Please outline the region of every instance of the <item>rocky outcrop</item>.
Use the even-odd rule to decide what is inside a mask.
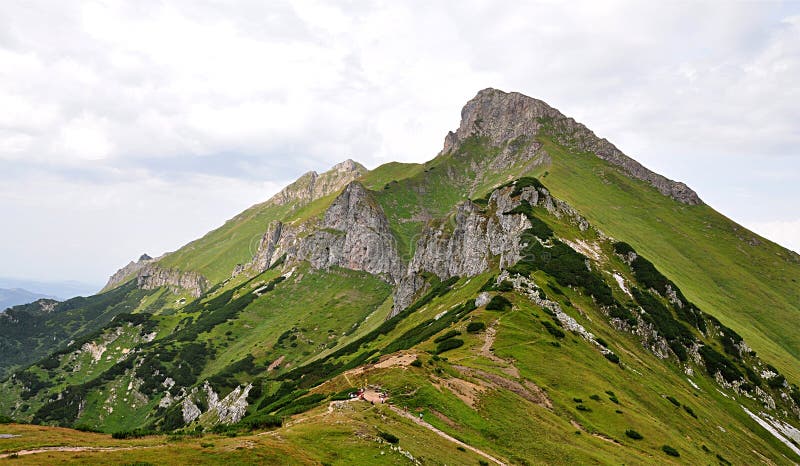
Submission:
[[[455,151],[468,138],[473,135],[486,136],[494,147],[505,147],[499,157],[501,165],[510,165],[509,157],[514,157],[516,152],[522,150],[522,156],[529,156],[539,148],[534,138],[545,130],[563,144],[576,150],[589,152],[619,168],[633,178],[647,182],[663,194],[688,205],[697,205],[702,203],[698,195],[685,184],[671,180],[651,171],[623,153],[607,140],[598,137],[584,125],[564,115],[544,102],[515,92],[509,93],[494,89],[486,89],[479,92],[462,110],[460,126],[456,132],[450,132],[445,139],[443,152]]]
[[[268,268],[284,255],[287,262],[308,261],[314,268],[325,269],[335,266],[356,270],[362,270],[381,277],[391,283],[397,283],[403,275],[404,268],[398,254],[388,220],[380,206],[359,182],[351,182],[326,210],[322,218],[299,225],[289,225],[278,222],[271,223],[261,240],[257,251],[248,267],[258,273]]]
[[[420,275],[424,272],[433,273],[443,280],[456,276],[472,276],[480,274],[489,268],[493,260],[497,260],[501,267],[507,267],[519,261],[522,244],[520,240],[522,232],[531,227],[529,220],[523,215],[506,213],[519,205],[523,198],[535,206],[539,201],[539,195],[535,188],[524,188],[519,198],[512,199],[513,188],[505,188],[491,193],[486,211],[470,201],[460,203],[450,218],[440,225],[432,225],[425,229],[417,242],[414,255],[407,268],[406,275],[399,283],[394,295],[393,316],[405,309],[422,291],[426,283]]]
[[[349,183],[364,175],[368,170],[360,164],[349,159],[336,165],[330,170],[322,174],[312,171],[305,174],[271,198],[267,203],[277,205],[282,205],[293,203],[305,204],[314,200],[331,194],[340,190]]]
[[[161,287],[168,287],[176,293],[183,291],[187,291],[192,297],[199,297],[209,286],[208,280],[200,274],[195,272],[186,272],[175,269],[164,268],[155,263],[151,263],[144,266],[137,274],[137,286],[141,289],[149,290]]]
[[[137,261],[132,261],[113,274],[109,279],[107,283],[101,291],[106,291],[114,288],[133,278],[137,272],[153,261],[153,258],[147,254],[143,254]]]
[[[218,395],[212,388],[208,382],[205,382],[204,387],[208,404],[208,410],[206,414],[213,423],[228,424],[234,424],[243,418],[246,413],[248,405],[247,398],[252,387],[252,383],[245,386],[237,386],[234,390],[221,400]]]
[[[443,280],[456,276],[475,276],[489,269],[493,263],[506,268],[518,262],[523,246],[521,239],[522,233],[532,226],[527,217],[520,213],[509,213],[525,202],[534,207],[541,207],[558,218],[564,219],[584,231],[589,228],[589,223],[567,203],[552,197],[546,188],[529,186],[517,190],[515,186],[507,186],[491,192],[485,210],[469,200],[459,204],[451,217],[439,225],[431,225],[424,230],[416,244],[415,253],[407,268],[406,274],[399,282],[394,295],[394,307],[391,315],[395,315],[404,309],[426,290],[427,282],[420,276],[424,272],[432,273]]]

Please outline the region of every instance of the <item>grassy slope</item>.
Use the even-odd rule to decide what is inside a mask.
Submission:
[[[551,292],[553,279],[538,271],[534,279],[560,300],[565,310],[596,335],[602,336],[623,360],[624,369],[609,362],[590,344],[570,333],[554,347],[554,339],[541,323],[551,318],[528,300],[510,292],[505,295],[516,304],[510,313],[478,309],[439,333],[458,328],[467,344],[436,358],[427,353],[436,347],[432,337],[410,350],[420,355],[423,367],[376,369],[337,377],[315,390],[332,392],[366,383],[379,384],[389,392],[395,405],[406,407],[438,428],[493,455],[515,463],[583,464],[710,463],[718,453],[736,464],[757,464],[763,455],[781,464],[794,456],[745,415],[738,403],[755,408],[747,399],[730,399],[718,393],[716,384],[701,375],[691,378],[701,389],[693,388],[679,367],[658,360],[631,337],[612,329],[590,299],[570,289],[558,288],[563,295]],[[214,343],[220,352],[206,373],[249,352],[265,363],[284,351],[289,361],[313,360],[317,342],[382,309],[389,287],[361,273],[348,271],[314,272],[301,266],[291,279],[256,301],[230,322],[200,336]],[[401,448],[435,463],[477,463],[477,458],[380,406],[355,405],[352,411],[328,413],[325,403],[277,430],[281,443],[273,444],[274,436],[246,436],[230,439],[214,436],[170,442],[175,461],[245,461],[241,450],[252,455],[270,455],[278,447],[283,461],[318,461],[336,464],[402,463],[407,460],[375,441],[378,430],[399,436]],[[458,281],[451,291],[403,319],[394,330],[361,347],[358,353],[380,350],[416,326],[474,297],[492,273]],[[465,374],[456,365],[484,371],[512,382],[532,382],[546,391],[554,406],[549,410],[498,386],[486,386],[474,408],[463,402],[448,383],[486,384],[484,380]],[[93,462],[112,462],[120,458],[159,462],[156,449],[100,453],[48,453],[35,459]],[[480,321],[497,328],[493,359],[480,352],[486,335],[465,333],[467,321]],[[563,237],[597,240],[591,231],[582,233],[550,217],[551,226]],[[288,327],[296,327],[298,346],[275,347],[276,337]],[[672,395],[699,415],[696,420],[664,398]],[[152,411],[150,406],[119,414],[141,422],[142,413]],[[665,443],[677,448],[682,457],[675,461],[660,450]],[[626,437],[624,430],[633,428],[645,437],[637,442]],[[611,255],[606,269],[621,270],[623,265]],[[574,398],[581,398],[591,411],[577,411]],[[375,323],[359,327],[351,338],[365,334]],[[254,281],[266,281],[278,273],[270,270]],[[124,376],[114,385],[119,389],[130,381]],[[620,403],[613,403],[606,391],[613,391]],[[165,442],[163,436],[140,442]],[[508,372],[513,365],[520,377]],[[114,427],[125,426],[112,419]]]
[[[764,359],[777,367],[793,380],[800,380],[800,333],[787,330],[786,324],[800,320],[800,263],[785,249],[744,229],[707,206],[686,206],[667,198],[643,183],[629,178],[596,157],[586,154],[575,154],[543,138],[546,150],[552,155],[552,166],[537,168],[537,175],[549,172],[542,180],[556,196],[568,202],[604,233],[629,243],[653,262],[660,270],[677,284],[688,298],[738,332]],[[758,238],[759,246],[747,244],[750,238]]]
[[[134,311],[142,301],[155,292],[135,289],[135,284],[128,283],[113,290],[89,297],[78,297],[57,304],[51,312],[45,313],[33,309],[39,307],[35,303],[27,306],[23,306],[7,311],[7,317],[11,317],[13,322],[0,318],[0,380],[9,374],[13,369],[31,364],[57,350],[65,346],[71,341],[96,331],[120,313],[129,313]]]
[[[281,218],[292,209],[290,205],[279,206],[266,204],[260,204],[250,208],[226,222],[223,226],[192,242],[158,262],[165,267],[173,267],[186,271],[196,271],[202,273],[207,279],[213,283],[229,278],[235,265],[249,262],[256,251],[261,237],[265,232],[270,222]]]

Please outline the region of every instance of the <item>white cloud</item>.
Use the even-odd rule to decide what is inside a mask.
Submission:
[[[118,199],[120,205],[143,205],[137,224],[152,216],[162,228],[181,233],[184,242],[234,211],[202,193],[216,193],[236,208],[262,200],[267,193],[252,186],[287,179],[310,169],[321,170],[349,156],[371,166],[391,160],[424,161],[437,154],[447,131],[457,126],[460,107],[480,89],[492,86],[541,98],[579,120],[655,170],[687,182],[726,208],[725,213],[748,221],[764,220],[735,203],[725,204],[726,188],[708,161],[735,157],[741,170],[800,171],[800,131],[800,18],[796,4],[753,3],[525,2],[472,0],[453,4],[420,1],[335,3],[315,1],[139,1],[50,2],[43,1],[5,1],[0,21],[0,182],[16,188],[15,198],[45,202],[39,191],[44,183],[50,196],[75,200],[73,214],[98,229],[115,207],[102,201],[94,207],[78,201],[83,196]],[[120,233],[113,239],[84,241],[76,231],[68,237],[85,256],[99,245],[109,249],[123,238],[151,251],[163,245],[154,237]],[[20,260],[43,265],[49,258],[31,241],[5,266],[14,269]],[[201,213],[197,221],[186,215],[179,228],[171,223],[171,202]],[[46,231],[48,211],[26,223],[28,229]],[[784,181],[788,193],[769,192],[770,199],[798,197],[800,192]],[[23,215],[7,197],[0,212],[4,217]],[[740,185],[760,204],[758,184]],[[776,206],[773,218],[797,217]],[[219,191],[216,179],[238,189]],[[759,184],[772,178],[759,174]],[[64,255],[64,263],[79,262]]]
[[[745,225],[750,229],[773,241],[783,245],[796,252],[800,253],[800,219],[794,220],[783,220],[764,222],[756,222]]]

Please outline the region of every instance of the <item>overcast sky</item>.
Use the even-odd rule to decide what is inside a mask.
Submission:
[[[423,161],[437,155],[447,131],[457,128],[461,106],[482,88],[495,87],[540,98],[583,123],[650,168],[692,186],[706,202],[733,219],[794,250],[800,250],[800,5],[786,3],[546,2],[524,6],[519,1],[387,2],[240,1],[149,2],[4,0],[0,12],[0,276],[54,280],[75,279],[102,285],[108,275],[143,252],[155,255],[175,249],[210,230],[248,206],[267,199],[283,185],[310,169],[321,171],[349,157],[371,168],[390,160]]]

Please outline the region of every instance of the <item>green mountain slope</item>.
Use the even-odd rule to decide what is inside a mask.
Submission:
[[[238,461],[231,437],[247,450],[276,448],[269,439],[280,438],[286,462],[361,463],[656,464],[787,464],[800,461],[800,412],[796,336],[780,324],[797,318],[798,256],[744,230],[703,204],[689,188],[654,174],[541,101],[487,89],[466,105],[459,130],[448,135],[443,152],[426,164],[387,164],[369,172],[349,161],[322,175],[308,174],[264,204],[257,205],[197,241],[125,275],[112,290],[57,311],[32,315],[30,342],[48,341],[26,359],[1,361],[8,374],[0,383],[0,413],[22,421],[116,432],[118,437],[152,436],[140,441],[157,450],[165,432],[182,439],[170,448],[185,461]],[[115,451],[79,453],[75,461],[113,461]],[[149,461],[153,454],[135,449],[128,457]],[[361,388],[365,399],[352,396]]]

